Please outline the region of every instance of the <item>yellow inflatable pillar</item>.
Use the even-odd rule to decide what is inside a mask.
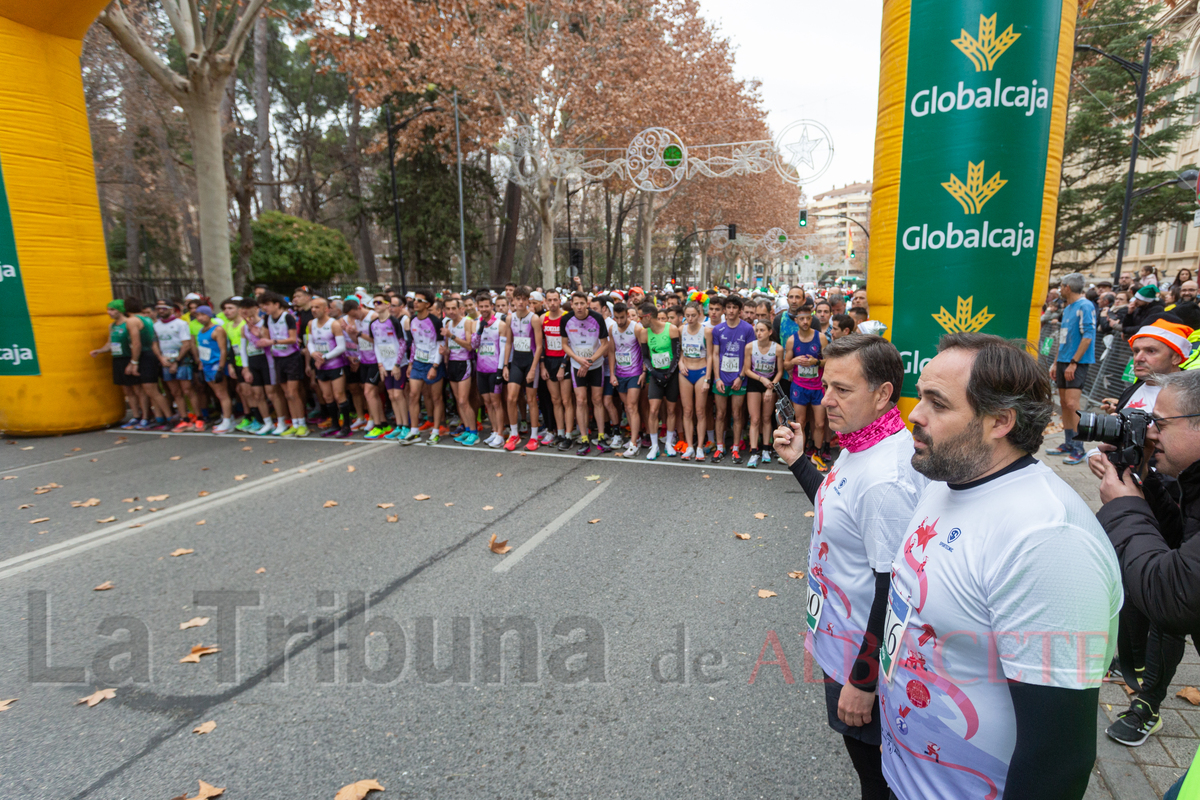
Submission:
[[[976,331],[1036,342],[1041,303],[1045,296],[1052,253],[1076,14],[1076,0],[885,0],[871,223],[873,244],[869,266],[868,297],[872,318],[884,322],[906,365],[900,408],[905,415],[916,404],[915,384],[922,368],[936,353],[939,337],[947,332]]]
[[[0,431],[10,435],[43,435],[94,429],[119,420],[124,408],[121,392],[111,381],[111,360],[107,355],[92,359],[87,352],[107,342],[106,302],[112,298],[79,59],[84,34],[106,4],[105,0],[0,0],[0,166]]]

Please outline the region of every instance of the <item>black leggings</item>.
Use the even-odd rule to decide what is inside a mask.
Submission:
[[[843,736],[846,748],[860,780],[862,796],[862,800],[888,800],[891,795],[882,773],[880,746],[869,744],[849,736]]]

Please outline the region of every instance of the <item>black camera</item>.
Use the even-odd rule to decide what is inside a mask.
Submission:
[[[1097,414],[1089,412],[1079,412],[1076,440],[1102,442],[1114,446],[1115,450],[1107,454],[1108,458],[1118,469],[1127,466],[1138,472],[1144,458],[1147,430],[1153,418],[1142,410],[1125,408],[1115,415]]]

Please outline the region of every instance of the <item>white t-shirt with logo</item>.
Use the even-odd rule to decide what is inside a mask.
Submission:
[[[818,490],[809,555],[807,578],[811,592],[821,597],[809,597],[808,610],[820,607],[819,618],[809,621],[806,647],[828,678],[844,685],[862,642],[875,593],[875,572],[887,572],[903,537],[914,509],[929,480],[912,468],[913,438],[905,428],[865,450],[855,453],[843,449]]]
[[[183,343],[191,339],[191,331],[187,322],[179,318],[175,318],[169,322],[164,322],[156,319],[153,326],[163,355],[168,358],[178,358]]]
[[[1154,409],[1158,395],[1161,391],[1162,386],[1153,386],[1143,382],[1134,392],[1130,397],[1124,408],[1141,410],[1147,413],[1152,413]]]
[[[900,550],[894,559],[881,670],[893,663],[890,677],[880,677],[884,777],[899,799],[1001,797],[1016,738],[1016,721],[1007,681],[1075,689],[1098,687],[1115,649],[1118,613],[1124,599],[1116,554],[1092,512],[1076,493],[1046,465],[1035,463],[973,487],[953,491],[944,483],[931,483],[918,504]]]

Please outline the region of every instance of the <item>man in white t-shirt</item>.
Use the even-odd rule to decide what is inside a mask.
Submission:
[[[912,466],[933,481],[921,497],[893,565],[881,668],[884,775],[899,800],[934,798],[1018,798],[1022,800],[1079,800],[1086,790],[1096,753],[1096,714],[1099,686],[1114,649],[1118,614],[1123,600],[1120,573],[1112,546],[1086,503],[1051,470],[1033,459],[1053,410],[1049,378],[1022,346],[983,333],[946,335],[918,381],[919,403],[910,414],[915,450]]]
[[[900,355],[892,344],[877,336],[852,335],[824,348],[823,405],[831,428],[838,433],[843,450],[825,476],[804,455],[804,427],[793,422],[774,431],[775,450],[789,466],[815,508],[807,572],[806,647],[823,670],[829,726],[841,735],[861,783],[863,800],[887,800],[889,792],[881,770],[879,709],[877,700],[878,652],[886,611],[892,555],[897,551],[914,507],[929,481],[912,468],[913,441],[896,407],[905,371]]]

